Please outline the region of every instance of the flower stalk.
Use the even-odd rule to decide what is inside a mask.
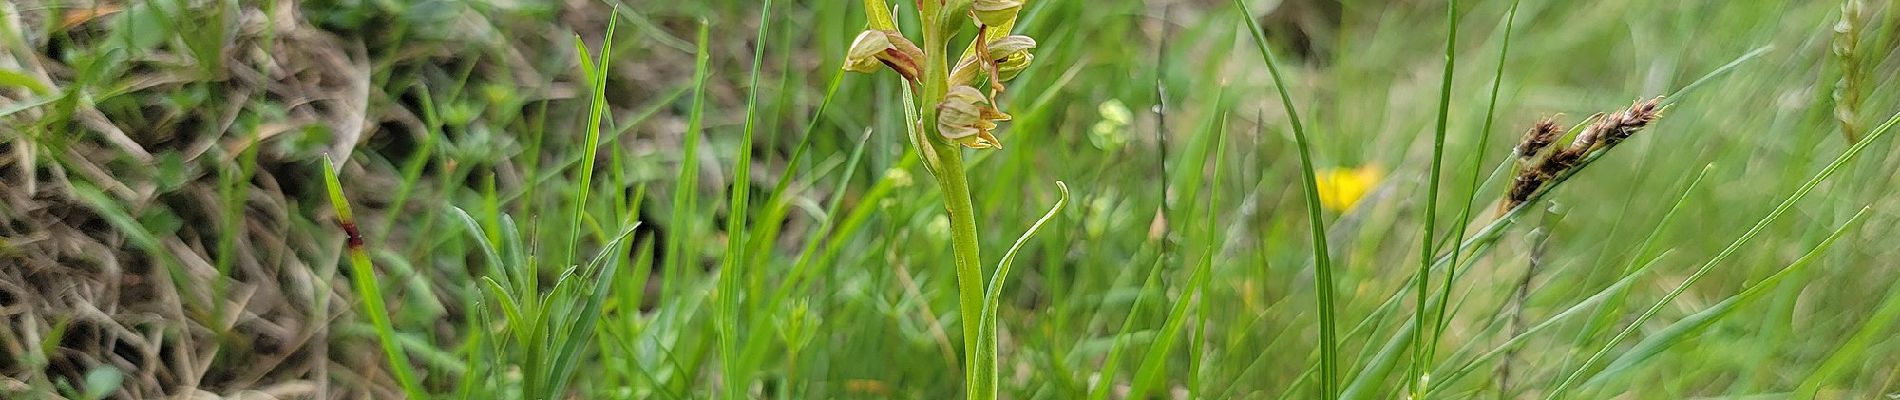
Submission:
[[[922,46],[918,46],[899,32],[884,0],[865,0],[868,29],[859,35],[846,55],[845,70],[870,74],[889,67],[907,83],[908,104],[916,105],[906,126],[913,131],[911,142],[937,181],[944,198],[955,261],[960,317],[964,337],[968,398],[993,399],[996,395],[994,348],[987,352],[977,351],[985,329],[994,331],[994,326],[981,327],[986,302],[979,240],[969,183],[962,161],[962,149],[1002,149],[1002,142],[994,135],[999,123],[1011,118],[999,109],[997,98],[1004,82],[1012,79],[1031,63],[1036,42],[1027,36],[1010,35],[1024,0],[918,0],[915,4],[921,22]],[[956,23],[967,22],[977,25],[979,33],[952,64],[947,41]]]

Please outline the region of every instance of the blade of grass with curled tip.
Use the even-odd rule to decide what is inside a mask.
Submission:
[[[499,274],[488,274],[492,276],[499,276],[506,280],[507,276],[502,270],[504,263],[503,258],[489,235],[485,235],[485,231],[470,213],[459,207],[451,207],[451,210],[462,223],[464,227],[477,246],[481,250],[485,260],[489,264],[489,268]]]
[[[1272,77],[1294,134],[1302,168],[1302,176],[1315,260],[1315,284],[1319,299],[1320,333],[1320,374],[1324,398],[1336,398],[1339,391],[1339,381],[1337,365],[1337,339],[1335,335],[1335,318],[1332,268],[1318,194],[1317,181],[1306,133],[1290,94],[1290,90],[1279,69],[1276,57],[1269,47],[1263,33],[1243,0],[1233,0],[1234,5],[1241,11],[1240,16],[1244,21]]]
[[[1639,342],[1630,350],[1612,362],[1601,372],[1582,384],[1583,387],[1597,386],[1620,375],[1634,370],[1640,363],[1701,332],[1716,322],[1732,314],[1795,272],[1804,269],[1829,249],[1847,233],[1864,221],[1871,207],[1864,207],[1847,221],[1837,228],[1812,249],[1789,265],[1709,308],[1679,320],[1656,334]]]
[[[1684,280],[1654,305],[1634,320],[1628,326],[1599,348],[1593,355],[1550,390],[1547,400],[1563,398],[1572,384],[1610,351],[1631,335],[1664,307],[1727,259],[1783,215],[1821,184],[1859,156],[1870,144],[1884,137],[1896,123],[1900,123],[1900,114],[1896,114],[1862,140],[1856,143],[1817,174],[1801,186],[1773,210]]]
[[[1021,236],[1001,257],[984,296],[984,304],[978,326],[979,330],[978,345],[975,350],[975,363],[969,376],[974,389],[968,392],[979,396],[975,399],[997,399],[997,386],[999,379],[998,356],[998,310],[1001,305],[1001,293],[1015,258],[1032,237],[1057,216],[1068,204],[1070,197],[1069,189],[1063,181],[1056,181],[1059,197],[1057,202]]]
[[[375,274],[375,269],[365,249],[365,240],[361,235],[350,206],[341,187],[333,161],[326,155],[324,159],[323,171],[326,188],[339,223],[347,236],[346,248],[352,267],[352,280],[358,293],[362,298],[362,310],[369,319],[395,378],[408,397],[417,399],[430,398],[414,375],[414,369],[396,339],[394,329],[382,296],[382,291]]]

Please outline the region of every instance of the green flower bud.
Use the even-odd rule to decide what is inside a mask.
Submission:
[[[983,25],[994,26],[1001,26],[1015,19],[1023,4],[1023,0],[974,0],[972,7],[979,23]]]
[[[846,71],[869,73],[876,72],[880,66],[888,66],[906,78],[914,81],[921,69],[917,61],[922,58],[922,51],[900,33],[890,31],[866,30],[855,39],[848,51],[844,67]]]
[[[989,60],[978,60],[975,55],[966,55],[952,72],[951,84],[968,84],[981,74],[987,73],[988,66],[981,62],[988,61],[997,65],[997,81],[1009,81],[1030,65],[1034,57],[1030,51],[1037,47],[1036,41],[1030,37],[1019,35],[1012,35],[987,43],[986,50],[980,54]]]
[[[855,39],[848,50],[844,69],[853,72],[872,73],[877,71],[882,66],[882,62],[876,58],[886,50],[895,48],[890,42],[885,34],[879,31],[871,30],[866,30]]]
[[[1028,51],[1037,47],[1037,42],[1032,38],[1022,35],[1011,35],[989,42],[987,52],[992,60],[998,60],[1022,54],[1028,53]]]
[[[1030,50],[1036,48],[1037,44],[1032,38],[1020,35],[1011,35],[993,42],[989,44],[988,57],[997,65],[998,79],[1002,81],[1009,81],[1030,65],[1034,58]]]

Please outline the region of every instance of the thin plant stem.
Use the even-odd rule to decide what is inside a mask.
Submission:
[[[1427,199],[1423,206],[1424,221],[1421,237],[1415,308],[1415,322],[1412,337],[1412,362],[1407,370],[1407,386],[1412,399],[1420,398],[1420,378],[1429,360],[1426,337],[1428,325],[1435,327],[1435,323],[1426,323],[1429,311],[1426,306],[1429,291],[1430,275],[1434,253],[1433,239],[1436,227],[1438,201],[1448,124],[1453,78],[1456,66],[1455,49],[1458,28],[1457,0],[1448,0],[1446,15],[1448,33],[1444,49],[1445,65],[1442,72],[1440,93],[1432,149],[1432,160],[1429,168]],[[1440,308],[1446,304],[1440,301]]]
[[[1506,17],[1505,25],[1484,121],[1477,135],[1479,145],[1477,152],[1473,156],[1475,165],[1481,165],[1482,156],[1488,153],[1489,147],[1488,135],[1494,126],[1496,107],[1501,89],[1502,79],[1510,47],[1515,18],[1521,1],[1513,1]],[[1434,318],[1435,324],[1431,342],[1426,351],[1426,359],[1433,359],[1447,323],[1447,307],[1442,306],[1448,303],[1456,275],[1456,268],[1447,269],[1439,295],[1439,307]],[[1467,199],[1459,217],[1459,228],[1454,238],[1463,238],[1468,232],[1471,217],[1482,179],[1484,168],[1472,168],[1467,185]],[[1452,250],[1450,259],[1457,260],[1461,257],[1463,248],[1455,246]]]
[[[933,172],[943,196],[950,225],[957,280],[960,317],[964,338],[966,371],[972,371],[977,361],[974,351],[979,337],[983,292],[980,249],[973,203],[963,165],[961,150],[957,145],[940,139],[937,105],[948,89],[948,58],[946,42],[949,32],[944,32],[943,17],[944,4],[936,1],[922,1],[919,5],[924,41],[923,50],[926,55],[917,104],[921,115],[916,123],[924,129],[924,139],[920,141],[919,152],[929,152],[927,159],[934,159]],[[966,385],[975,396],[977,385]],[[975,373],[965,379],[974,384]]]

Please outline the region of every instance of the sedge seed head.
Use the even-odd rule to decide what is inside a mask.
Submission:
[[[1562,132],[1562,128],[1558,125],[1558,116],[1552,116],[1544,119],[1535,124],[1527,133],[1516,149],[1517,154],[1520,159],[1527,160],[1535,159],[1551,144],[1555,141],[1557,136]]]

